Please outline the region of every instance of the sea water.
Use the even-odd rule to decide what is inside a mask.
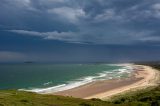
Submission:
[[[0,64],[0,89],[16,89],[30,91],[40,93],[45,93],[56,92],[65,90],[80,86],[94,81],[111,79],[115,79],[120,78],[129,77],[131,72],[133,71],[132,67],[128,65],[110,64],[35,64],[31,63],[33,64]]]

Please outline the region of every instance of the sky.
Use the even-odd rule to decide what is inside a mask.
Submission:
[[[160,61],[160,0],[1,0],[0,3],[0,62],[22,62],[26,61],[47,62],[117,62],[140,61]]]

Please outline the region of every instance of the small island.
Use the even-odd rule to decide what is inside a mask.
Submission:
[[[29,64],[36,63],[33,61],[26,61],[23,63]]]

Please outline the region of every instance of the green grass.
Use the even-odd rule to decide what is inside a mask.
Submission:
[[[44,95],[33,93],[21,91],[11,90],[6,90],[4,91],[0,91],[0,106],[120,106],[129,106],[127,105],[134,106],[149,106],[145,103],[141,102],[121,103],[122,104],[113,103],[105,101],[100,101],[102,100],[96,99],[86,100],[80,99],[69,97],[58,96],[48,95]]]
[[[70,97],[57,96],[49,95],[43,95],[32,93],[21,91],[11,90],[7,90],[5,91],[0,91],[0,106],[92,106],[92,105],[94,106],[93,104],[97,104],[95,106],[104,106],[107,103],[105,102],[99,101],[95,101],[87,100],[77,99]]]
[[[82,99],[75,98],[69,97],[58,96],[48,95],[44,95],[33,93],[21,91],[13,90],[1,90],[0,93],[0,106],[160,106],[160,86],[157,87],[143,90],[141,90],[137,92],[132,92],[121,95],[112,99],[112,101],[104,101],[97,99],[86,100]],[[160,69],[160,65],[151,65],[154,67],[158,69]]]
[[[133,92],[127,93],[122,95],[116,96],[118,97],[113,97],[111,100],[112,103],[120,104],[124,103],[128,104],[126,103],[140,102],[146,104],[148,106],[160,106],[160,86],[152,88],[150,88],[146,89]]]

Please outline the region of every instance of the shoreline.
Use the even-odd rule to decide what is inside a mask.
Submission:
[[[70,96],[78,98],[88,99],[95,98],[102,99],[106,99],[111,97],[128,91],[133,90],[143,89],[152,86],[156,86],[158,82],[159,77],[160,75],[158,71],[149,66],[139,65],[135,65],[131,64],[132,68],[133,66],[134,72],[133,71],[132,76],[129,78],[119,79],[107,80],[101,81],[97,81],[84,85],[71,89],[54,93],[51,94],[55,95]]]
[[[133,72],[133,68],[131,67],[133,64],[134,63],[130,64],[132,63],[128,64],[126,63],[124,64],[101,64],[104,65],[109,65],[106,67],[113,67],[111,66],[116,67],[110,70],[105,69],[103,69],[107,71],[105,71],[99,70],[101,71],[94,73],[96,74],[90,75],[85,75],[78,78],[78,77],[69,81],[64,81],[64,82],[60,84],[54,85],[51,84],[50,86],[46,87],[39,88],[23,89],[18,89],[24,91],[35,92],[41,94],[51,94],[57,92],[63,91],[75,88],[88,84],[99,81],[103,81],[107,80],[118,79],[126,78],[130,77],[132,72]],[[51,83],[49,82],[47,82],[47,83]],[[52,80],[51,82],[52,83]],[[44,83],[43,84],[44,86]]]

